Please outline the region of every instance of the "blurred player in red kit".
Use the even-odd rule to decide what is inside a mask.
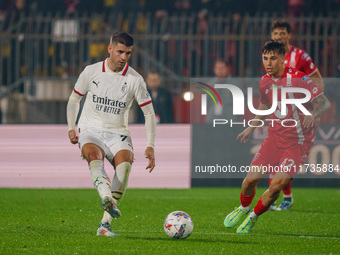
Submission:
[[[278,41],[284,44],[286,54],[285,55],[285,65],[289,67],[295,68],[300,71],[308,75],[323,92],[324,89],[324,85],[322,77],[319,71],[313,62],[310,56],[305,51],[294,46],[289,43],[292,37],[292,31],[290,23],[283,19],[272,21],[271,30],[271,39]],[[283,199],[282,203],[277,207],[276,202],[271,206],[270,210],[288,210],[293,204],[293,198],[291,188],[291,180],[283,189]],[[314,142],[314,137],[310,143],[306,143],[303,149],[305,153],[304,154],[301,160],[301,164],[304,164],[309,154],[311,148]],[[318,118],[316,121],[315,129],[319,126],[320,119]],[[273,176],[270,176],[269,183],[271,182]]]
[[[276,201],[279,196],[281,191],[295,175],[299,169],[300,164],[303,153],[303,148],[304,144],[309,142],[313,139],[315,130],[315,119],[324,114],[330,107],[330,103],[323,93],[308,76],[296,69],[285,66],[285,49],[282,43],[271,40],[264,45],[262,52],[262,60],[267,74],[262,77],[260,83],[260,104],[258,110],[264,111],[269,110],[273,111],[270,117],[272,121],[268,128],[268,136],[262,143],[260,149],[253,159],[250,165],[250,170],[243,182],[240,197],[241,205],[225,217],[224,224],[227,227],[233,227],[242,219],[246,217],[242,224],[237,228],[237,233],[250,233],[259,216],[268,210],[272,204]],[[255,195],[257,183],[268,173],[275,174],[268,188],[262,195],[255,206],[254,210],[250,211],[250,205]],[[236,137],[242,142],[247,142],[249,137],[267,116],[270,113],[261,112],[261,115],[257,113],[251,125]],[[303,100],[307,95],[311,95],[305,105],[308,110],[300,103],[296,102]],[[287,99],[294,100],[294,103],[285,105]],[[281,96],[286,95],[286,100]],[[286,108],[286,112],[282,111]]]

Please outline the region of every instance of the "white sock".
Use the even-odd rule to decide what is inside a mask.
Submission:
[[[289,195],[287,195],[283,194],[283,198],[292,198],[292,193]]]
[[[90,162],[89,167],[91,174],[92,181],[98,192],[100,197],[102,198],[106,196],[111,196],[111,185],[110,180],[106,173],[104,169],[104,162],[100,160],[94,160]]]
[[[250,218],[256,218],[259,216],[255,214],[254,210],[250,212],[249,215]]]
[[[125,191],[127,187],[129,175],[131,170],[131,163],[127,162],[123,162],[116,167],[115,173],[111,186],[111,190],[112,196],[118,206],[119,206]],[[107,222],[111,225],[112,218],[109,213],[106,212],[105,211],[101,222],[103,223]]]
[[[250,210],[250,206],[245,207],[244,208],[241,204],[239,208],[244,211],[246,211],[246,212]]]

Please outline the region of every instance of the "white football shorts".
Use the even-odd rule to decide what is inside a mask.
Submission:
[[[102,132],[86,130],[86,131],[79,133],[79,140],[80,150],[82,150],[83,145],[87,143],[91,143],[95,144],[104,150],[106,158],[112,163],[114,157],[118,151],[123,150],[130,150],[133,154],[133,147],[131,137],[123,135],[112,133],[104,131]]]

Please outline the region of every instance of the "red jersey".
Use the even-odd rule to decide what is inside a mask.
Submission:
[[[286,66],[283,75],[277,79],[273,79],[267,74],[262,77],[260,83],[260,100],[262,104],[272,104],[273,96],[273,88],[277,87],[277,97],[278,105],[276,111],[273,112],[271,116],[272,121],[269,122],[268,133],[268,137],[274,138],[281,148],[288,148],[296,144],[304,144],[305,141],[310,141],[314,138],[315,132],[315,128],[304,128],[302,124],[304,116],[299,108],[291,104],[286,104],[287,113],[285,116],[281,115],[281,92],[280,88],[287,87],[297,87],[307,89],[311,94],[310,102],[307,102],[304,106],[310,110],[311,106],[311,101],[316,97],[323,93],[307,75],[295,69]],[[304,98],[306,94],[300,93],[287,93],[287,98],[292,99]],[[288,119],[291,119],[295,121],[289,121]],[[281,121],[285,120],[284,123]]]
[[[284,62],[286,66],[291,67],[303,72],[309,76],[313,74],[317,69],[317,68],[314,64],[310,56],[305,51],[298,48],[292,45],[290,50],[285,56],[285,62]]]

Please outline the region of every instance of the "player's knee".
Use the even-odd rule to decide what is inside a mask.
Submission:
[[[102,158],[99,154],[95,153],[90,153],[86,155],[85,156],[85,157],[88,162],[89,163],[93,161],[94,160],[102,160]]]
[[[246,178],[243,180],[243,184],[246,186],[253,186],[258,184],[256,183],[258,183],[260,179],[254,178]]]
[[[285,186],[287,184],[286,179],[273,179],[271,182],[270,187],[269,185],[269,190],[270,194],[274,194],[277,193],[279,194],[280,192]]]

